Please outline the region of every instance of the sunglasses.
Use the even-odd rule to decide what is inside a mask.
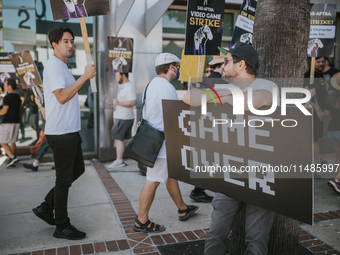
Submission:
[[[238,62],[236,60],[229,58],[225,58],[224,61],[224,65],[227,65],[228,60],[229,61]]]
[[[180,65],[175,65],[177,66],[173,66],[178,70],[180,69]]]

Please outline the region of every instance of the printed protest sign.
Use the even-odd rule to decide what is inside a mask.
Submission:
[[[233,34],[231,44],[235,44],[237,42],[243,42],[248,44],[252,44],[253,27],[254,23],[256,8],[257,4],[257,0],[244,0],[235,24],[235,28]]]
[[[12,54],[9,55],[9,59],[10,59],[16,71],[23,88],[29,88],[34,86],[38,86],[42,85],[42,81],[39,74],[35,64],[33,60],[29,51],[27,50],[28,51],[24,51]]]
[[[8,55],[15,69],[19,79],[23,88],[31,88],[35,96],[35,97],[39,97],[41,102],[43,103],[43,98],[39,88],[36,86],[40,86],[42,85],[42,81],[37,68],[33,60],[29,51],[27,50],[28,51],[24,51]]]
[[[57,1],[53,0],[50,0],[53,16],[53,20],[66,19],[77,18],[93,16],[104,15],[110,14],[109,0],[61,0]]]
[[[311,9],[310,14],[311,18],[310,33],[307,52],[308,57],[334,57],[334,43],[336,23],[336,4],[311,4]]]
[[[213,1],[203,0],[188,0],[187,15],[186,33],[185,48],[185,55],[219,55],[219,51],[217,47],[221,45],[221,42],[223,30],[224,8],[225,2],[224,0],[217,0]]]
[[[16,72],[14,67],[10,59],[9,58],[8,54],[11,54],[9,53],[0,53],[0,83],[2,83],[2,84],[8,79],[15,79],[16,77]]]
[[[246,111],[244,115],[233,115],[232,106],[226,104],[216,106],[212,104],[207,104],[207,115],[201,115],[201,107],[191,107],[178,100],[163,100],[163,112],[168,168],[169,177],[216,192],[221,192],[240,201],[267,209],[312,225],[313,217],[313,174],[316,170],[315,165],[312,165],[312,116],[305,116],[297,107],[287,107],[287,114],[282,117],[280,113],[281,107],[277,107],[273,114],[266,116],[256,116],[252,113]]]
[[[107,61],[106,70],[112,72],[127,73],[132,72],[133,54],[133,40],[132,38],[122,37],[116,37],[108,36],[107,49]]]

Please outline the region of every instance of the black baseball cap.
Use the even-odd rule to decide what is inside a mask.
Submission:
[[[221,51],[220,52],[227,56],[227,53],[231,53],[231,54],[236,56],[242,60],[243,60],[250,66],[255,69],[256,64],[259,62],[259,58],[257,53],[255,49],[250,45],[245,43],[239,42],[237,42],[231,47],[229,51],[220,47],[217,48]]]

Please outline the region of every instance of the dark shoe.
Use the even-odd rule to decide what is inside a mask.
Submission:
[[[32,210],[37,217],[38,217],[50,225],[55,225],[55,220],[53,214],[53,210],[51,211],[48,210],[42,207],[44,206],[40,205],[37,207],[32,209]]]
[[[185,221],[186,220],[199,209],[199,207],[194,205],[189,205],[188,204],[187,209],[183,210],[178,210],[178,212],[179,214],[186,213],[184,216],[179,216],[179,220],[181,221]]]
[[[38,171],[38,166],[34,167],[33,164],[29,164],[23,163],[23,166],[27,169],[31,169],[33,171]]]
[[[56,229],[53,235],[54,237],[58,238],[62,238],[72,240],[77,240],[82,239],[86,237],[86,233],[82,232],[78,230],[72,225],[62,230],[60,230]]]
[[[211,203],[213,199],[213,197],[208,195],[203,191],[198,192],[200,193],[195,193],[193,190],[190,195],[190,198],[198,202]]]
[[[15,156],[12,158],[10,158],[6,166],[7,167],[8,167],[14,164],[14,163],[19,161],[19,159]]]

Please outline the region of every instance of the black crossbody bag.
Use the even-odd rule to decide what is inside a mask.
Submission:
[[[144,92],[142,107],[142,111],[141,115],[140,120],[137,124],[136,134],[133,136],[127,146],[127,149],[130,153],[130,157],[140,163],[149,167],[153,167],[157,158],[165,137],[163,132],[156,129],[149,125],[148,121],[143,118],[143,108],[145,103],[146,97],[146,93],[149,83]]]

